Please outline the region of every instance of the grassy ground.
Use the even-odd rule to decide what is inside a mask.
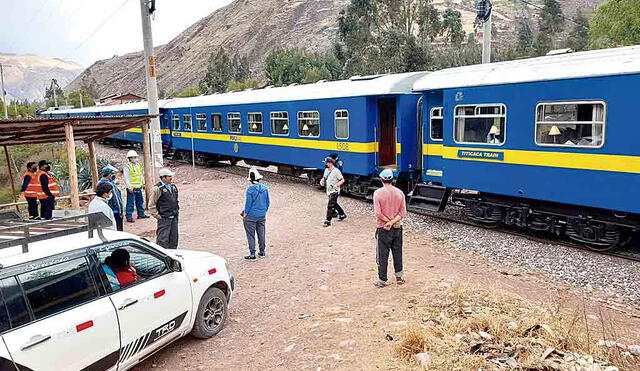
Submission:
[[[435,370],[521,369],[526,370],[607,370],[607,367],[615,366],[622,370],[640,370],[640,356],[634,356],[628,345],[638,341],[637,335],[627,334],[607,317],[587,315],[584,305],[564,307],[560,302],[553,306],[534,306],[514,296],[499,292],[468,286],[455,286],[439,293],[427,303],[416,304],[423,318],[423,326],[410,328],[396,349],[396,355],[407,362],[407,366]]]

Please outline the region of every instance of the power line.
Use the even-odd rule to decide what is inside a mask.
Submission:
[[[562,18],[575,24],[586,28],[583,24],[570,17],[565,16],[564,14],[562,14],[558,15]],[[520,1],[533,7],[539,10],[544,10],[544,8],[543,7],[539,5],[526,0],[520,0]]]
[[[124,0],[118,8],[117,8],[104,19],[95,30],[90,33],[88,37],[87,37],[75,47],[72,51],[73,53],[77,50],[85,43],[95,35],[105,24],[123,8],[129,1],[130,0]]]

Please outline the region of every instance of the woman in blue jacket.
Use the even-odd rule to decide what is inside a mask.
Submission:
[[[263,178],[254,166],[249,171],[249,175],[248,179],[252,185],[247,188],[245,205],[241,215],[243,218],[243,222],[247,237],[249,249],[249,255],[244,258],[251,261],[256,260],[255,237],[257,233],[259,250],[258,256],[265,257],[265,229],[266,215],[270,204],[268,187],[260,183]]]

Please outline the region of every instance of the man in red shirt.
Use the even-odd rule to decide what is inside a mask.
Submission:
[[[377,241],[378,280],[374,285],[379,288],[387,286],[387,269],[389,254],[391,252],[393,259],[396,281],[400,285],[405,283],[403,276],[402,253],[402,226],[401,221],[406,215],[406,205],[404,193],[393,185],[394,176],[392,170],[386,169],[380,173],[380,177],[383,183],[383,187],[375,191],[373,199],[377,223],[376,237]]]

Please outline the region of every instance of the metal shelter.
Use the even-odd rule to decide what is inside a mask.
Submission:
[[[88,145],[93,184],[97,184],[99,177],[95,147],[95,142],[109,136],[137,126],[142,127],[144,166],[144,170],[147,196],[149,196],[153,182],[152,175],[151,152],[149,133],[149,122],[153,115],[138,115],[136,116],[85,117],[13,120],[0,120],[0,146],[4,147],[13,193],[15,195],[15,187],[14,176],[10,164],[8,146],[62,142],[66,142],[67,157],[70,182],[70,201],[73,209],[79,209],[79,196],[75,141],[83,141]]]

